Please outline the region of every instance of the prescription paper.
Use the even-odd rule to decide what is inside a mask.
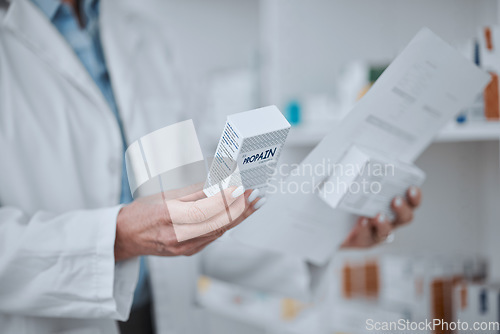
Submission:
[[[389,160],[375,151],[356,146],[351,146],[337,164],[333,165],[330,172],[318,192],[318,196],[333,208],[339,208],[354,214],[373,218],[379,213],[383,213],[392,220],[394,216],[391,206],[392,199],[397,196],[404,197],[409,186],[421,186],[425,179],[425,173],[414,165],[395,160]]]
[[[490,78],[488,74],[478,68],[425,27],[419,32],[405,49],[393,62],[369,91],[357,104],[341,123],[333,127],[331,131],[300,164],[314,166],[329,161],[336,162],[342,157],[346,150],[354,144],[379,150],[388,157],[405,162],[412,163],[428,146],[441,128],[461,110],[470,105],[479,92],[483,90]],[[230,235],[243,243],[300,258],[319,265],[325,264],[346,237],[357,217],[351,214],[331,208],[313,192],[296,191],[298,185],[310,184],[313,190],[325,177],[303,173],[290,174],[277,193],[269,197],[269,202],[233,231]]]

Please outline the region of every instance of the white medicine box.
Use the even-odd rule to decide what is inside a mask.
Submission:
[[[228,116],[227,120],[214,157],[204,189],[206,195],[211,196],[228,187],[242,185],[247,189],[259,189],[261,196],[265,195],[269,178],[273,175],[283,146],[291,126],[276,106],[268,106],[261,108],[234,114]]]

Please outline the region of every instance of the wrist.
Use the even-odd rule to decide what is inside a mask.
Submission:
[[[128,240],[128,234],[126,230],[128,212],[128,206],[123,206],[120,210],[117,216],[116,223],[116,227],[114,248],[114,252],[115,262],[128,259],[136,256],[127,245],[130,245]]]
[[[156,239],[158,234],[157,229],[161,222],[165,221],[164,205],[145,204],[141,202],[135,201],[121,208],[117,216],[116,225],[116,232],[114,249],[115,255],[115,261],[123,260],[142,255],[155,255],[157,252],[157,244]]]

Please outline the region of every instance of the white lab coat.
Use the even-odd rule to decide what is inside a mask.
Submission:
[[[0,164],[0,331],[4,334],[43,333],[116,333],[115,319],[127,320],[138,273],[138,260],[133,259],[114,265],[113,249],[120,191],[123,147],[117,122],[102,95],[74,53],[50,22],[29,0],[12,0],[10,4],[0,1]],[[101,0],[101,24],[102,42],[116,98],[128,143],[149,132],[184,119],[182,100],[172,76],[161,13],[155,13],[154,1]],[[219,242],[204,254],[203,265],[205,272],[221,278],[285,293],[289,291],[299,295],[310,288],[311,283],[307,265],[295,259],[286,259],[254,250],[249,252],[239,245]],[[203,312],[194,306],[195,283],[199,272],[201,255],[188,258],[153,258],[149,260],[154,299],[158,333],[199,333],[197,316]],[[241,261],[230,261],[236,255]],[[225,261],[213,260],[226,256]]]

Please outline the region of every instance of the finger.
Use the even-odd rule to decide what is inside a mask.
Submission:
[[[246,210],[238,217],[237,217],[234,221],[227,225],[222,227],[214,232],[214,236],[215,234],[217,238],[221,237],[224,233],[233,228],[237,226],[250,216],[252,214],[257,210],[253,206],[248,206]]]
[[[224,233],[238,225],[246,219],[258,209],[255,208],[255,204],[260,202],[260,198],[258,197],[249,204],[247,200],[252,199],[251,195],[254,191],[250,190],[245,192],[245,197],[247,201],[244,212],[239,216],[228,224],[220,227],[210,232],[208,232],[197,238],[195,238],[201,242],[204,242],[208,244],[212,242],[223,235]],[[184,232],[180,226],[178,228],[176,225],[177,230],[180,234]],[[235,214],[234,209],[231,214]]]
[[[248,204],[244,212],[238,217],[234,220],[234,222],[230,224],[227,228],[227,230],[228,230],[236,226],[246,219],[258,209],[252,204],[249,205]],[[258,203],[260,200],[260,198],[258,198],[252,203]]]
[[[407,190],[406,197],[407,195],[407,200],[409,204],[412,208],[416,208],[420,205],[422,196],[420,188],[416,186],[412,186]]]
[[[206,197],[202,190],[204,183],[197,183],[185,187],[171,190],[163,191],[163,196],[166,200],[181,199],[187,198],[185,199],[191,201],[200,199]]]
[[[210,197],[192,201],[176,200],[167,202],[168,209],[171,217],[174,224],[183,224],[202,223],[222,213],[226,213],[226,208],[230,207],[238,198],[243,198],[243,193],[244,189],[241,185],[240,187],[230,187]]]
[[[243,196],[239,196],[227,209],[226,212],[220,213],[210,218],[204,222],[208,226],[210,230],[216,230],[222,227],[232,223],[238,219],[245,211],[249,205],[248,204]]]
[[[355,225],[351,230],[349,234],[346,239],[346,241],[355,239],[356,238],[365,230],[368,232],[368,236],[370,236],[371,232],[371,228],[368,223],[368,220],[364,217],[360,217],[357,221]]]
[[[247,202],[246,208],[244,212],[237,218],[235,222],[240,222],[247,218],[254,212],[261,207],[266,201],[266,199],[264,198],[259,197],[260,192],[257,188],[253,190],[249,190],[245,192],[245,198]]]
[[[382,242],[387,238],[390,233],[391,233],[392,229],[390,222],[386,215],[382,213],[380,213],[374,218],[376,219],[371,219],[369,220],[374,230],[374,238],[377,243]]]
[[[369,247],[375,244],[373,236],[373,229],[369,222],[368,218],[364,217],[360,217],[357,221],[356,225],[354,227],[349,234],[341,246],[343,248],[362,248]]]
[[[394,226],[400,226],[409,223],[413,218],[413,209],[410,205],[406,200],[399,196],[392,200],[391,207],[396,216],[394,222],[393,221]]]
[[[203,186],[200,186],[200,184],[195,184],[193,185],[182,189],[187,189],[192,190],[192,191],[181,197],[182,196],[177,196],[178,199],[185,202],[190,202],[206,198],[208,198],[203,190]],[[236,186],[232,186],[225,189],[224,191],[230,189],[236,189]]]
[[[177,199],[180,201],[187,202],[191,202],[203,199],[207,197],[203,190],[199,190],[194,192],[179,198]]]
[[[245,192],[245,197],[246,197],[248,202],[251,203],[253,202],[259,197],[260,193],[259,189],[253,189]]]
[[[186,223],[177,224],[176,220],[172,220],[175,233],[178,241],[186,240],[198,237],[212,232],[216,235],[221,234],[216,232],[221,230],[221,228],[234,222],[238,217],[244,213],[247,206],[244,196],[240,196],[225,210],[201,222],[185,224]]]
[[[199,237],[201,238],[195,238],[179,242],[179,240],[174,250],[170,251],[172,255],[176,256],[180,255],[189,256],[193,255],[201,251],[212,242],[216,239],[213,238]]]
[[[209,245],[224,235],[224,233],[240,224],[241,222],[249,216],[256,210],[248,209],[241,217],[231,223],[216,230],[208,233],[199,237],[188,240],[183,242],[193,242],[192,246],[188,250],[185,255],[192,255],[197,253],[201,251]]]
[[[254,206],[253,204],[259,202],[260,198],[256,198],[252,203],[248,204],[247,205],[245,210],[240,216],[235,219],[230,223],[204,235],[203,237],[210,238],[211,240],[210,242],[222,236],[224,233],[240,224],[242,222],[246,219],[257,210]]]

